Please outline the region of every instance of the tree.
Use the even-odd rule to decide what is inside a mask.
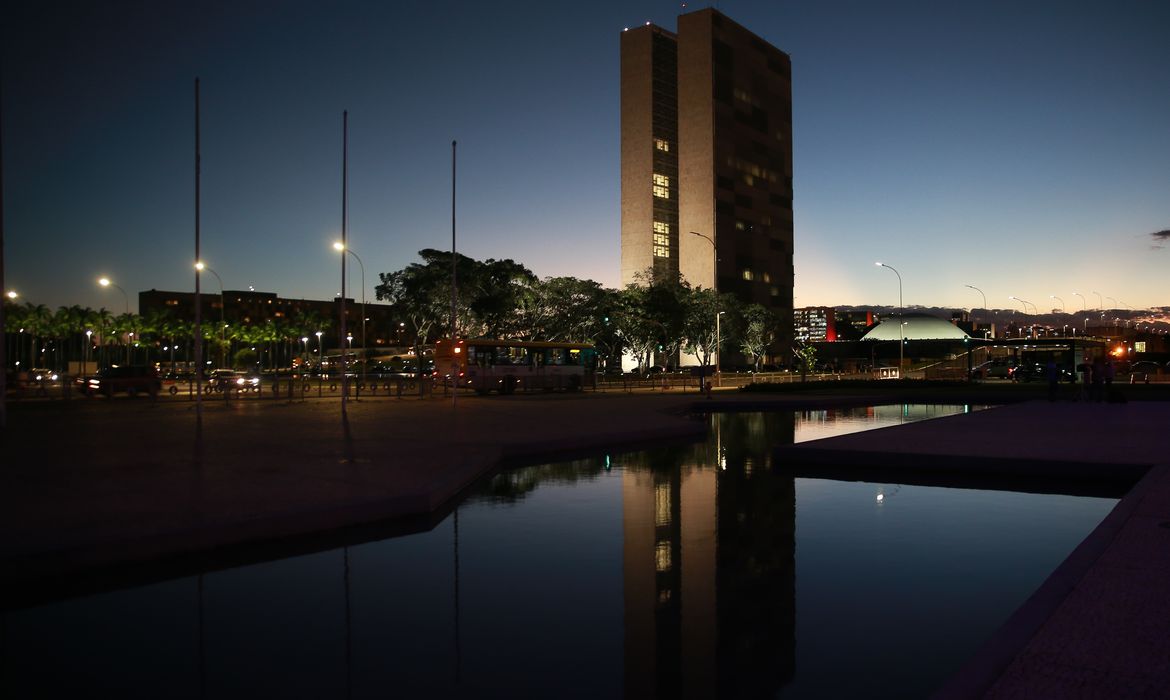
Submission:
[[[381,283],[375,287],[376,298],[393,304],[410,325],[416,347],[426,342],[433,333],[449,326],[450,308],[451,263],[450,254],[432,249],[423,249],[419,254],[424,263],[413,263],[401,270],[391,273],[378,273]],[[470,273],[472,259],[459,255],[457,272]]]
[[[775,340],[778,323],[774,313],[760,304],[749,304],[742,312],[742,330],[740,336],[740,348],[745,356],[751,357],[756,371],[760,371],[761,363],[772,344]]]
[[[730,325],[725,329],[720,328],[721,324],[716,317],[734,309],[736,302],[732,295],[721,295],[711,289],[701,289],[690,290],[685,307],[684,348],[686,353],[695,356],[703,367],[709,366],[726,338],[730,336],[733,329]]]
[[[605,319],[612,304],[613,291],[602,288],[600,284],[592,280],[584,280],[573,277],[551,277],[537,283],[533,287],[529,303],[520,309],[525,339],[576,342],[587,341],[604,332]]]
[[[816,354],[816,347],[810,344],[798,343],[793,347],[794,361],[800,369],[802,382],[806,380],[807,375],[815,370]]]
[[[470,313],[469,323],[465,327],[467,337],[509,338],[520,334],[519,310],[531,304],[535,293],[534,288],[538,282],[537,277],[524,266],[509,259],[501,260],[490,259],[482,263],[472,260],[468,271],[471,278],[458,282],[459,296],[467,295],[466,303]]]

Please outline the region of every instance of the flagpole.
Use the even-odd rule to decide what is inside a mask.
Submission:
[[[201,260],[200,235],[200,188],[201,166],[200,133],[200,82],[197,76],[194,83],[195,119],[195,144],[194,162],[195,190],[194,213],[195,235],[195,281],[194,310],[195,319],[194,334],[194,355],[196,367],[195,375],[196,421],[195,452],[197,464],[201,463],[202,457],[203,410],[202,401],[202,391],[204,383],[204,369],[203,358],[201,300],[201,271],[198,264]]]
[[[458,364],[455,357],[455,350],[457,342],[457,274],[456,229],[456,150],[457,142],[452,140],[452,179],[451,208],[452,242],[451,248],[452,254],[451,311],[451,330],[450,349],[452,364],[451,376],[452,388],[452,407],[457,406],[458,384]]]

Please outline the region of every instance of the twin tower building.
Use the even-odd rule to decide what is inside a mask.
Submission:
[[[731,293],[744,302],[761,304],[774,312],[778,320],[776,353],[787,357],[792,333],[793,285],[793,226],[791,64],[789,56],[717,11],[704,9],[679,16],[676,34],[649,23],[623,31],[621,41],[621,284],[634,283],[639,272],[680,273],[691,285]]]

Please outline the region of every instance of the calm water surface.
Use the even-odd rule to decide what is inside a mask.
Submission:
[[[964,407],[895,406],[831,411],[714,415],[708,442],[515,469],[494,477],[432,531],[7,612],[2,617],[0,696],[9,697],[437,697],[925,697],[948,677],[1113,507],[1115,499],[795,478],[771,457],[770,446],[971,410]]]

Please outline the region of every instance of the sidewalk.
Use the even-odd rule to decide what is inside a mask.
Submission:
[[[17,589],[99,567],[250,542],[260,542],[392,519],[431,518],[470,484],[508,460],[672,439],[703,438],[705,425],[683,415],[698,395],[681,393],[669,396],[614,394],[553,394],[504,400],[461,397],[455,407],[449,399],[383,399],[348,402],[348,441],[337,401],[297,402],[216,401],[204,403],[202,461],[195,460],[195,408],[192,403],[140,400],[26,406],[11,412],[0,477],[0,586]]]

